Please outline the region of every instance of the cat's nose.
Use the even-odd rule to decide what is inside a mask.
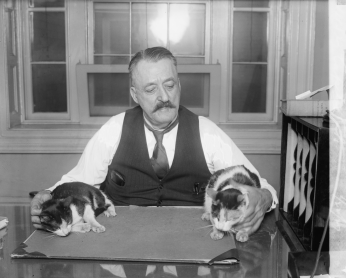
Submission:
[[[61,230],[64,237],[65,236],[66,236],[70,233],[71,229],[70,230],[67,226],[67,228],[65,228]]]
[[[222,230],[223,228],[224,223],[221,221],[220,222],[217,218],[213,220],[215,221],[214,222],[215,226],[218,230]]]

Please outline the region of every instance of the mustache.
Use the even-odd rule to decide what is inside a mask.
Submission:
[[[171,101],[168,101],[164,102],[159,102],[154,109],[153,112],[155,112],[162,108],[175,108],[177,107],[170,102]]]

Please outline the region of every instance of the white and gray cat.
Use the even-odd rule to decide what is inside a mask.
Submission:
[[[60,185],[52,191],[52,199],[47,201],[42,204],[42,211],[39,217],[43,228],[59,236],[66,236],[71,232],[79,232],[84,233],[92,230],[97,233],[103,232],[105,231],[105,227],[97,222],[96,217],[103,212],[108,217],[117,215],[113,204],[103,192],[93,186],[79,182],[72,182]]]
[[[214,173],[211,177],[208,183],[205,194],[205,205],[204,203],[205,212],[202,216],[202,220],[210,220],[213,226],[213,230],[210,235],[212,239],[217,240],[223,238],[224,234],[231,232],[236,233],[236,240],[243,242],[247,241],[250,235],[256,231],[252,228],[245,228],[237,231],[232,227],[236,224],[241,223],[244,219],[245,213],[249,205],[249,201],[247,191],[240,185],[246,185],[261,188],[260,184],[259,177],[250,171],[243,165],[237,165],[220,170]]]

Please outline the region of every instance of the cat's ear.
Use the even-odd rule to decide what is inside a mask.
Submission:
[[[72,202],[73,197],[72,196],[68,196],[63,202],[64,207],[69,207]]]
[[[245,198],[243,194],[241,194],[237,196],[237,202],[239,203],[243,203],[245,200]]]
[[[211,188],[207,188],[207,194],[214,202],[216,199],[217,191],[215,191],[215,190]]]
[[[246,204],[246,194],[240,194],[239,196],[238,194],[237,201],[240,207],[241,206],[245,206]]]

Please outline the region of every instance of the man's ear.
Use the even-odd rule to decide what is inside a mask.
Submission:
[[[132,97],[134,101],[138,104],[138,99],[137,98],[136,91],[135,87],[130,87],[130,92]]]

